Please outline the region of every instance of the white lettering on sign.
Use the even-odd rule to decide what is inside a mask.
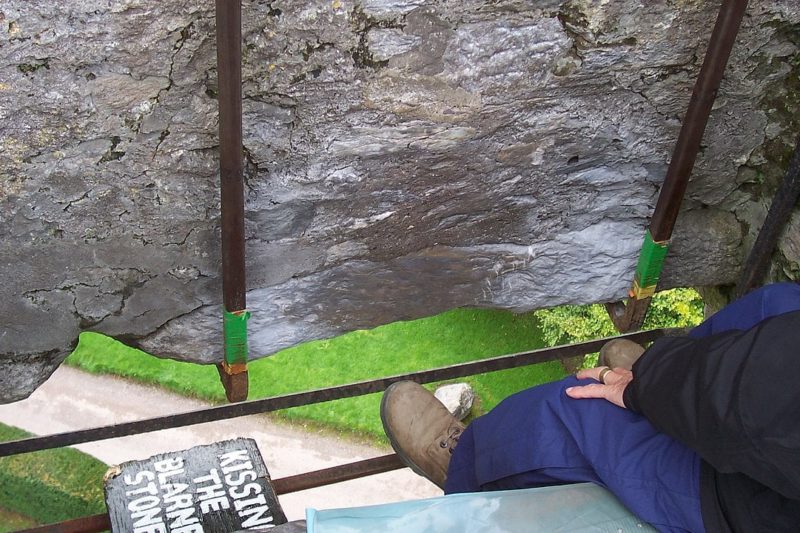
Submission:
[[[169,512],[194,506],[193,498],[191,494],[185,492],[189,485],[184,483],[171,483],[164,487],[163,501],[166,506],[166,511]]]
[[[156,477],[152,472],[146,471],[141,471],[136,474],[133,478],[129,475],[124,476],[124,481],[126,485],[137,485],[141,484],[145,480],[152,480]]]
[[[214,511],[218,511],[230,508],[230,504],[224,490],[224,486],[217,470],[218,469],[211,469],[209,475],[196,478],[193,481],[196,485],[197,496],[200,503],[201,512],[204,514]]]
[[[154,468],[158,473],[157,477],[159,485],[163,487],[168,484],[168,478],[184,473],[183,463],[183,458],[179,457],[170,458],[160,461],[154,463]]]
[[[195,513],[194,501],[192,495],[185,492],[190,485],[183,483],[174,483],[166,486],[163,497],[166,507],[166,516],[169,521],[169,527],[172,532],[189,533],[196,531],[202,531],[202,527],[199,523],[199,519]]]
[[[170,520],[169,524],[170,530],[175,530],[175,528],[188,526],[199,522],[198,518],[195,514],[195,510],[193,506],[189,508],[180,509],[167,513],[166,517]]]
[[[193,471],[192,461],[179,456],[170,456],[153,462],[144,470],[123,476],[127,510],[133,533],[204,533],[203,514],[227,512],[229,519],[233,520],[235,512],[242,529],[257,529],[274,526],[273,510],[268,503],[274,497],[261,483],[249,450],[245,448],[217,454],[218,467]]]
[[[144,486],[139,488],[126,491],[126,496],[133,496],[143,494],[151,495],[152,496],[158,494],[158,490],[154,482],[150,481]],[[152,471],[146,473],[153,475]]]
[[[225,453],[219,456],[220,462],[220,466],[223,470],[223,472],[226,472],[225,468],[238,461],[245,461],[249,462],[249,455],[247,450],[243,449]]]
[[[241,526],[246,529],[252,527],[265,525],[274,521],[263,493],[255,498],[244,500],[238,500],[233,502],[240,517],[244,519]],[[265,513],[269,516],[264,517]]]
[[[163,523],[159,523],[157,524],[153,524],[148,526],[140,527],[134,527],[134,533],[168,533],[168,531]]]
[[[229,474],[225,476],[225,483],[232,487],[237,487],[241,485],[247,481],[253,481],[257,479],[257,474],[253,471],[246,471],[233,474]]]
[[[271,511],[263,494],[263,487],[257,483],[248,483],[244,485],[247,481],[253,481],[257,479],[257,475],[250,460],[247,450],[236,450],[219,456],[221,469],[224,475],[225,483],[229,486],[228,493],[233,499],[234,507],[242,521],[242,528],[247,529],[270,524],[274,519]]]
[[[134,533],[167,533],[166,527],[161,516],[160,500],[157,496],[158,490],[153,480],[157,476],[151,471],[140,471],[134,476],[126,475],[123,479],[126,485],[137,487],[126,491],[126,497],[134,497],[127,506],[134,529]],[[145,482],[145,486],[139,486]]]

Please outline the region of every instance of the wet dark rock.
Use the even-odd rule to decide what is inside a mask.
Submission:
[[[601,5],[554,1],[529,3],[438,0],[290,1],[244,2],[243,68],[247,254],[252,356],[261,357],[299,342],[463,306],[504,308],[520,312],[552,305],[616,300],[626,295],[642,240],[716,15],[717,4],[621,1]],[[101,331],[164,356],[211,363],[221,358],[217,105],[213,3],[126,0],[59,2],[16,0],[0,5],[0,260],[0,376],[0,401],[11,401],[29,394],[69,352],[80,330]],[[713,113],[664,272],[663,286],[727,284],[733,282],[769,199],[795,120],[780,102],[796,100],[791,80],[797,75],[800,9],[793,1],[751,2]],[[797,272],[796,224],[777,272]]]

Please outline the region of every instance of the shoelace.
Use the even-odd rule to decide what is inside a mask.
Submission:
[[[439,444],[441,448],[449,448],[449,451],[452,455],[454,448],[458,445],[459,437],[462,432],[461,428],[455,427],[451,427],[448,434]]]

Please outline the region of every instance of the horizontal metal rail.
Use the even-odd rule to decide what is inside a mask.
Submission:
[[[582,355],[596,351],[612,338],[626,338],[642,343],[649,342],[666,334],[669,329],[656,329],[613,337],[513,354],[421,371],[403,374],[344,385],[225,405],[148,419],[44,436],[34,437],[0,443],[0,457],[120,437],[268,412],[299,406],[368,394],[382,391],[395,382],[405,380],[427,383],[482,373],[512,368]]]
[[[271,480],[273,487],[277,495],[286,494],[323,486],[404,468],[406,467],[395,453],[355,462],[278,479]]]
[[[216,407],[150,419],[40,437],[36,437],[0,443],[0,457],[131,435],[255,414],[293,407],[379,392],[398,381],[407,380],[425,383],[514,368],[582,355],[597,351],[612,338],[624,338],[643,344],[669,334],[683,331],[679,329],[662,328],[584,342],[506,355],[459,364],[334,387]],[[399,469],[404,467],[395,453],[324,469],[272,480],[276,495],[291,493]],[[22,533],[96,533],[110,529],[109,514],[98,514],[28,529]]]
[[[111,530],[111,524],[108,513],[82,517],[52,524],[35,527],[23,530],[17,533],[98,533]]]
[[[382,473],[406,467],[395,454],[391,454],[301,474],[272,480],[272,485],[277,495],[286,494]],[[54,524],[27,529],[20,533],[97,533],[111,529],[110,516],[106,513],[73,519]]]

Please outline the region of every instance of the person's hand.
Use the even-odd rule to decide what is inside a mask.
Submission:
[[[621,407],[625,408],[623,401],[623,393],[628,384],[632,381],[633,375],[631,371],[621,368],[617,368],[611,369],[605,366],[582,370],[577,373],[576,377],[580,379],[591,378],[601,383],[596,384],[592,384],[567,388],[566,392],[568,396],[578,399],[587,398],[597,398],[604,399]]]

